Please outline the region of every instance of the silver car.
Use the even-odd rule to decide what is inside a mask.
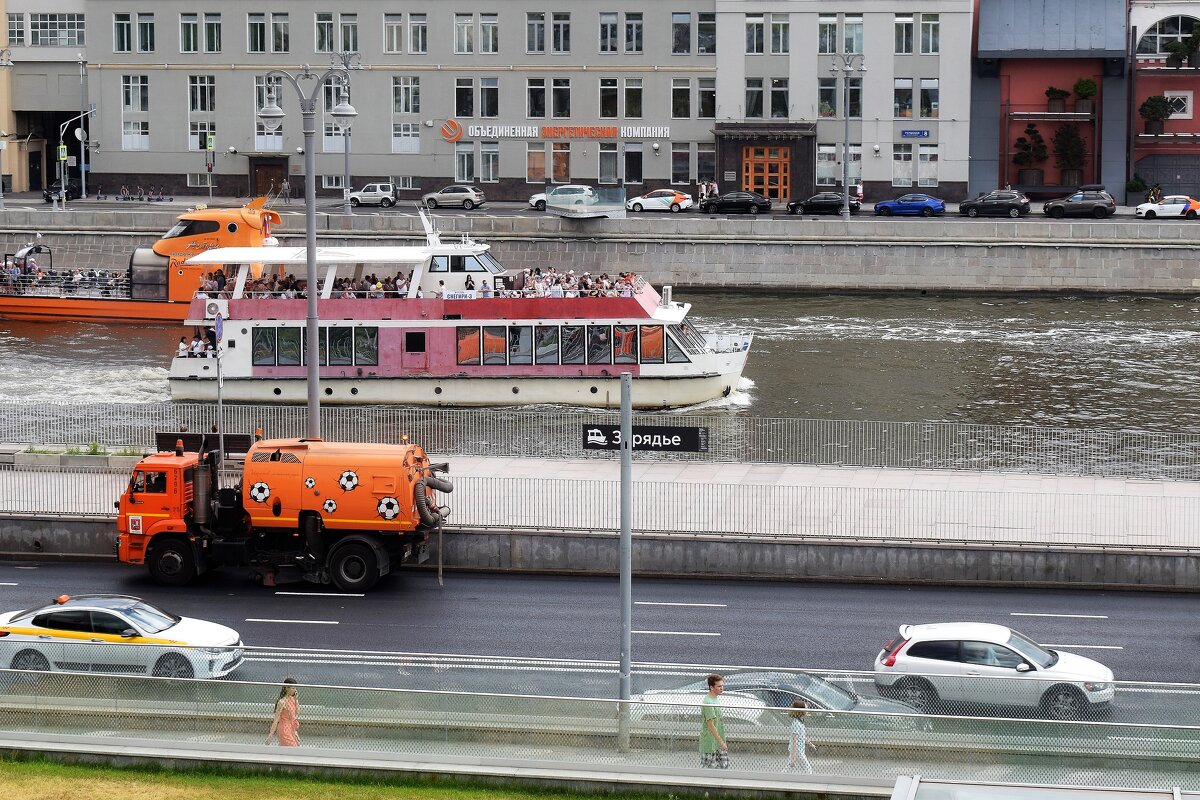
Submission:
[[[484,205],[485,201],[484,193],[478,188],[467,185],[449,185],[437,191],[423,195],[422,202],[427,208],[434,209],[441,207],[456,206],[468,210]]]

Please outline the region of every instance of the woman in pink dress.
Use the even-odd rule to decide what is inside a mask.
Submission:
[[[300,744],[298,733],[299,723],[298,716],[299,708],[297,679],[288,676],[284,681],[275,707],[273,720],[267,738],[267,744],[271,744],[272,738],[276,739],[280,746],[296,746]]]

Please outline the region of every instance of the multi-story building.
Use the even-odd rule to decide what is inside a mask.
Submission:
[[[277,97],[287,116],[280,130],[268,131],[256,117],[274,83],[266,76],[272,69],[323,71],[343,53],[354,54],[350,98],[358,113],[350,136],[352,183],[389,176],[411,195],[455,181],[478,182],[492,199],[522,199],[543,182],[623,185],[630,194],[663,185],[692,186],[700,179],[716,179],[722,189],[749,187],[781,200],[841,184],[843,152],[849,150],[851,181],[862,181],[872,197],[920,186],[952,199],[964,193],[968,174],[972,0],[928,0],[903,4],[886,0],[709,0],[700,3],[672,0],[650,9],[636,2],[479,0],[468,8],[406,1],[350,0],[334,5],[306,0],[257,10],[226,0],[198,4],[141,0],[64,0],[49,14],[30,0],[8,0],[9,43],[15,64],[13,100],[18,131],[29,137],[29,185],[35,189],[55,167],[60,126],[77,160],[72,118],[80,113],[80,87],[96,111],[90,120],[89,185],[157,185],[173,192],[205,192],[210,141],[217,194],[262,193],[303,172],[301,117],[295,90],[284,84]],[[319,88],[315,148],[318,190],[338,194],[343,184],[345,139],[329,115],[341,91],[333,83]]]

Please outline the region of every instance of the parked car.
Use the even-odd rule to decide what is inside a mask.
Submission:
[[[763,213],[769,213],[771,209],[771,200],[757,193],[745,191],[732,191],[713,198],[708,198],[701,210],[706,213],[748,213],[752,215]]]
[[[1115,215],[1117,208],[1116,200],[1101,186],[1084,186],[1069,196],[1048,201],[1043,205],[1043,212],[1050,217],[1059,218],[1070,216],[1088,216],[1100,219]]]
[[[128,674],[178,678],[220,678],[231,673],[243,663],[242,643],[236,631],[220,624],[175,615],[138,597],[110,594],[86,594],[73,596],[63,595],[44,606],[0,614],[0,662],[14,670],[94,672],[108,674]]]
[[[903,195],[896,199],[877,202],[874,207],[874,213],[880,216],[903,215],[916,215],[928,217],[943,214],[945,210],[945,204],[942,200],[923,193],[912,193]]]
[[[634,695],[631,699],[636,701],[630,705],[630,720],[636,722],[662,722],[683,723],[690,727],[696,725],[700,717],[703,694],[680,690],[665,690]],[[782,726],[779,715],[772,711],[768,704],[753,696],[726,690],[718,700],[726,726]]]
[[[638,212],[654,210],[665,210],[675,213],[692,208],[694,204],[693,198],[687,194],[667,189],[652,191],[626,201],[626,209],[631,211]]]
[[[593,204],[597,202],[596,192],[592,187],[584,185],[569,185],[555,186],[546,192],[536,193],[529,198],[529,206],[540,211],[545,210],[547,203],[558,205],[576,205]]]
[[[1167,218],[1184,218],[1195,221],[1200,213],[1200,202],[1188,196],[1174,195],[1165,197],[1160,201],[1156,203],[1149,202],[1138,205],[1135,209],[1135,216],[1149,220],[1160,217]]]
[[[437,191],[423,195],[422,202],[427,208],[434,209],[443,206],[458,206],[468,210],[485,204],[485,194],[476,187],[465,185],[449,185]]]
[[[60,198],[60,193],[62,185],[60,180],[54,180],[43,192],[43,198],[46,203],[54,202],[55,198]],[[73,180],[67,180],[66,199],[70,200],[81,199],[82,195],[80,184]]]
[[[786,207],[787,213],[793,215],[798,213],[809,214],[839,214],[842,208],[843,194],[836,192],[820,192],[805,200],[794,200],[788,203]],[[852,192],[849,198],[849,208],[852,213],[859,211],[860,207],[860,199]]]
[[[1028,214],[1030,210],[1030,202],[1027,196],[1016,190],[997,190],[960,203],[959,208],[960,214],[972,217],[983,215],[1004,215],[1014,218]]]
[[[953,703],[1036,708],[1055,719],[1077,719],[1096,715],[1110,706],[1114,696],[1113,671],[1090,658],[1043,647],[1014,630],[1001,625],[959,622],[900,626],[898,636],[883,647],[875,661],[875,683],[880,694],[899,699],[921,710],[957,710]]]
[[[349,196],[351,205],[355,207],[364,204],[375,204],[385,208],[393,206],[396,201],[394,184],[383,182],[366,184],[363,188],[356,191],[352,191]]]

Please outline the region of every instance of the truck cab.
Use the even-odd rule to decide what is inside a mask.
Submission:
[[[181,449],[174,453],[159,453],[146,457],[134,467],[129,482],[116,505],[118,510],[118,551],[121,562],[137,564],[144,563],[149,542],[161,533],[188,534],[188,520],[191,515],[198,458],[197,453],[185,453]]]

